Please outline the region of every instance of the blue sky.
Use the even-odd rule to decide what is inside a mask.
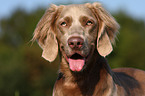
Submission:
[[[105,8],[109,11],[113,12],[117,12],[120,9],[124,10],[126,12],[134,18],[140,19],[144,19],[145,22],[145,0],[1,0],[0,3],[0,19],[4,17],[9,17],[17,8],[21,8],[26,10],[26,11],[30,12],[40,7],[46,7],[50,4],[55,3],[53,4],[58,4],[60,2],[65,3],[69,1],[73,2],[74,3],[81,3],[85,1],[89,1],[93,2],[98,1],[102,3]]]

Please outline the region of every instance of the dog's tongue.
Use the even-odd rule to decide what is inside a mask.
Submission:
[[[81,71],[84,65],[85,61],[85,59],[72,59],[70,58],[68,59],[70,68],[72,71]]]

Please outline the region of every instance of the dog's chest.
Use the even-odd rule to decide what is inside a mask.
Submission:
[[[64,85],[63,80],[62,81],[61,79],[57,81],[55,85],[55,87],[53,93],[54,94],[56,94],[53,96],[83,96],[81,93],[80,89],[77,87],[73,85],[68,84],[70,85],[69,86],[65,83]]]

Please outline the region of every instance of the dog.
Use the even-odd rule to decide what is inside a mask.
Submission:
[[[66,5],[62,5],[58,6],[54,5],[47,9],[45,13],[39,22],[34,32],[33,41],[37,40],[38,43],[43,50],[42,57],[50,62],[54,61],[58,53],[59,53],[61,59],[59,72],[58,77],[54,86],[53,92],[53,96],[145,96],[145,71],[137,69],[131,68],[123,68],[111,69],[109,66],[105,57],[111,53],[113,49],[112,45],[114,44],[115,40],[117,34],[119,29],[119,25],[113,17],[104,9],[100,3],[96,2],[94,3],[78,4]]]

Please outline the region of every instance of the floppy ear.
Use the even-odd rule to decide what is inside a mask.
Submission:
[[[60,9],[62,9],[62,6],[59,6],[53,5],[48,9],[47,9],[45,13],[37,25],[36,30],[35,28],[33,39],[31,40],[35,41],[33,40],[37,40],[38,43],[41,48],[43,49],[42,56],[44,58],[50,62],[54,61],[57,56],[58,52],[58,44],[54,30],[54,26],[55,22],[58,17],[59,12],[60,14]]]
[[[105,57],[106,56],[110,54],[113,50],[113,48],[109,37],[106,31],[105,29],[104,31],[105,27],[104,29],[105,25],[104,23],[103,23],[100,30],[98,31],[97,44],[97,49],[100,55]]]
[[[97,49],[100,55],[105,57],[105,56],[109,55],[112,51],[113,50],[112,43],[116,42],[115,41],[116,35],[116,33],[118,33],[119,26],[118,24],[112,16],[102,7],[100,3],[95,3],[91,4],[87,4],[87,6],[91,9],[95,16],[98,22],[98,27],[97,42]]]

